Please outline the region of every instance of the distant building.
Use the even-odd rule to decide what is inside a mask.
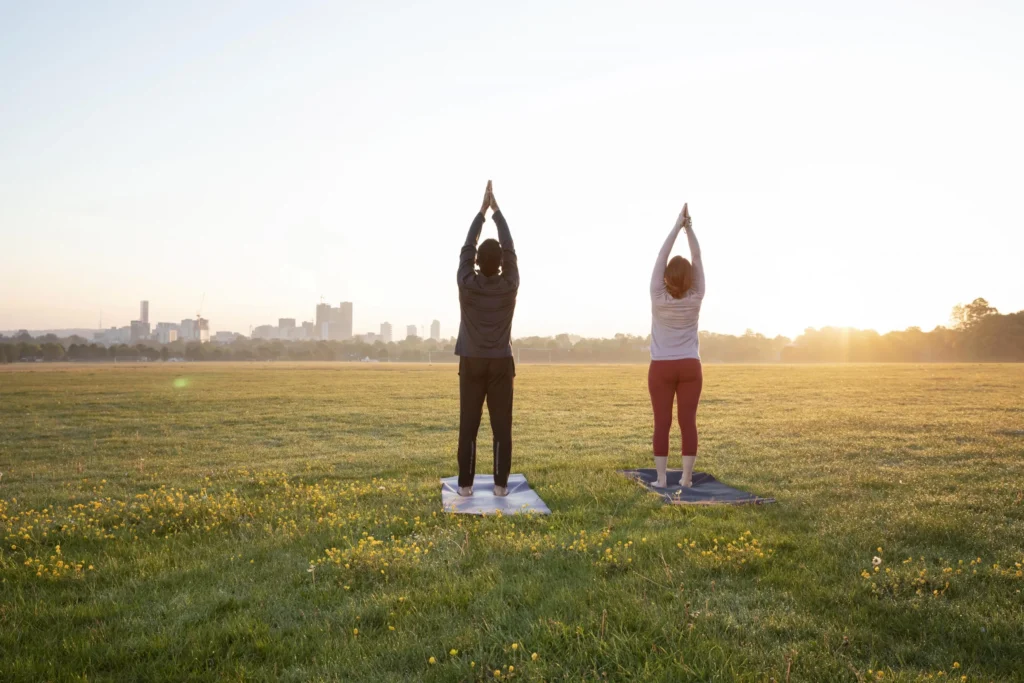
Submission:
[[[148,325],[149,323],[149,303],[146,299],[140,302],[140,314],[139,321]]]
[[[196,319],[183,319],[179,326],[179,339],[187,341],[198,341],[202,343],[206,343],[210,341],[209,320],[204,318],[198,318]]]
[[[94,342],[108,346],[119,344],[125,344],[131,342],[131,329],[128,325],[120,328],[112,327],[94,335]]]
[[[310,321],[306,321],[302,323],[301,329],[303,333],[302,336],[303,339],[311,340],[317,338],[316,329],[315,323]]]
[[[279,328],[272,325],[262,325],[254,328],[252,335],[252,339],[267,340],[275,339],[279,337]]]
[[[434,320],[431,325],[430,332],[430,339],[437,341],[441,340],[441,334],[440,323],[438,320]]]
[[[342,301],[340,307],[331,309],[331,339],[336,339],[340,341],[344,341],[352,338],[352,301]]]
[[[228,331],[218,331],[213,335],[212,342],[220,344],[229,344],[242,337],[240,334]]]
[[[407,325],[407,338],[414,337],[418,336],[417,329],[417,325]]]
[[[317,305],[316,310],[315,328],[316,334],[319,338],[325,340],[329,338],[328,336],[331,308],[329,304],[322,303]]]
[[[316,330],[321,340],[351,340],[353,336],[353,304],[349,302],[341,302],[340,307],[336,308],[331,307],[327,304],[321,304],[317,305]]]
[[[287,329],[294,329],[296,326],[296,319],[292,318],[281,318],[278,322],[278,327],[283,331]]]
[[[155,329],[155,335],[158,342],[162,344],[168,344],[176,341],[179,337],[179,327],[177,324],[168,322],[157,322]]]
[[[338,338],[342,340],[348,340],[352,339],[353,333],[353,306],[352,302],[341,302],[337,315],[337,321],[339,325]]]
[[[130,341],[133,343],[144,340],[149,339],[151,333],[149,323],[137,320],[131,321],[130,328]]]
[[[370,332],[365,334],[355,336],[355,340],[371,345],[379,341],[383,341],[381,335]]]
[[[391,343],[393,340],[393,333],[392,326],[389,322],[385,322],[380,325],[380,334],[381,340],[385,343]]]

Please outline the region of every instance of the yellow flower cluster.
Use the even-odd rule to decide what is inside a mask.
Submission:
[[[358,577],[387,579],[394,571],[418,565],[431,551],[434,545],[431,541],[422,546],[418,540],[410,541],[392,536],[385,542],[365,533],[350,547],[341,549],[334,547],[325,550],[324,556],[315,560],[315,566],[323,566],[342,570],[342,576],[347,579]]]
[[[236,477],[219,491],[209,476],[198,490],[161,486],[130,497],[118,498],[104,493],[105,480],[95,485],[83,479],[78,486],[77,502],[36,508],[18,505],[17,497],[0,501],[0,536],[5,554],[10,554],[17,565],[31,568],[38,577],[52,575],[59,559],[49,566],[46,549],[62,543],[69,547],[84,540],[95,550],[95,541],[136,542],[186,535],[250,536],[254,534],[296,537],[315,531],[338,531],[344,539],[369,535],[408,535],[427,525],[419,515],[412,514],[412,510],[424,511],[437,505],[432,492],[425,489],[415,496],[404,482],[374,479],[369,482],[344,482],[329,480],[306,482],[279,472],[250,473],[244,470],[235,473],[245,478],[239,486]],[[439,521],[432,516],[427,518],[435,525]],[[67,571],[60,565],[59,574]]]
[[[704,564],[718,568],[732,567],[739,568],[769,559],[774,555],[774,549],[763,546],[758,539],[753,537],[752,532],[748,530],[733,540],[715,538],[701,546],[695,541],[686,538],[677,546],[685,552],[693,554]]]
[[[47,558],[27,557],[22,564],[37,577],[53,579],[68,577],[81,578],[85,571],[93,570],[93,565],[87,565],[86,561],[73,562],[64,559],[60,545],[56,545],[54,553]]]
[[[946,595],[948,591],[979,578],[996,577],[1016,581],[1024,579],[1024,563],[1017,562],[1005,567],[997,563],[990,566],[984,565],[980,557],[967,561],[961,559],[956,561],[939,558],[931,567],[924,557],[908,557],[892,567],[886,566],[876,556],[873,568],[861,570],[860,575],[876,595],[897,598],[938,598]]]

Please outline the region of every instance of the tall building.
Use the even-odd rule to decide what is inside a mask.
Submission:
[[[437,341],[441,339],[440,323],[438,320],[434,320],[431,325],[430,332],[430,339]]]
[[[346,340],[352,339],[353,335],[353,306],[352,302],[340,302],[339,318],[341,326],[341,339]]]
[[[139,321],[142,323],[149,324],[149,304],[148,300],[144,300],[140,302],[140,314]]]
[[[385,322],[380,325],[380,334],[381,340],[385,343],[391,343],[393,340],[393,335],[392,326],[389,322]]]
[[[179,327],[179,333],[178,338],[182,340],[189,341],[195,340],[198,337],[196,321],[190,318],[181,320]]]
[[[198,340],[202,343],[208,343],[210,340],[209,320],[204,318],[198,318]]]
[[[329,337],[329,326],[331,310],[331,306],[325,303],[317,304],[316,310],[315,329],[316,336],[320,339],[327,340]]]
[[[278,326],[281,330],[283,336],[287,336],[284,330],[290,329],[294,329],[296,326],[296,319],[292,318],[280,318],[278,322]]]
[[[418,336],[417,329],[416,325],[407,325],[407,337],[414,337]]]
[[[316,330],[321,340],[351,340],[353,336],[353,304],[349,302],[341,302],[340,307],[334,308],[327,304],[318,304],[316,311]]]

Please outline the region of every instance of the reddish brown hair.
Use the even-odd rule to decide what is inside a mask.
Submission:
[[[667,265],[664,278],[668,293],[675,299],[679,299],[683,298],[692,286],[692,267],[690,262],[681,256],[676,256],[671,259]]]

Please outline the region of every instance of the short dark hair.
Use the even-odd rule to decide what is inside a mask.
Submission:
[[[498,241],[494,239],[488,239],[480,244],[477,253],[476,262],[480,269],[480,273],[485,276],[491,276],[497,274],[502,263],[502,252],[501,247]]]

